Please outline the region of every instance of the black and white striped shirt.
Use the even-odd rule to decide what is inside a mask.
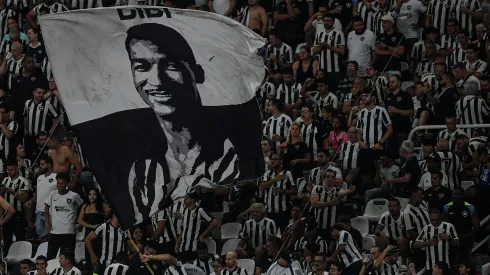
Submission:
[[[103,7],[102,2],[101,0],[71,0],[71,8],[72,10],[79,9],[88,9],[100,7]]]
[[[490,113],[490,109],[483,98],[472,95],[468,95],[460,99],[456,104],[456,116],[460,121],[460,125],[481,124],[485,123],[484,116],[488,116]],[[467,136],[471,136],[472,129],[466,129]]]
[[[51,63],[50,63],[48,58],[47,57],[42,61],[41,66],[41,70],[44,75],[45,75],[48,80],[53,77],[52,69],[51,67]]]
[[[459,48],[459,43],[457,35],[453,36],[452,36],[448,34],[444,34],[441,38],[441,48],[446,49],[456,49],[458,46]]]
[[[49,275],[82,275],[81,271],[77,268],[73,266],[71,270],[67,272],[64,271],[63,267],[58,267],[52,271]]]
[[[336,178],[338,178],[342,179],[342,173],[340,169],[334,166],[330,165],[329,165],[327,169],[324,169],[322,166],[318,167],[312,169],[310,173],[310,181],[315,184],[318,185],[323,186],[324,178],[326,171],[331,170],[335,172],[336,174]]]
[[[10,142],[10,138],[6,137],[2,131],[0,134],[0,146],[1,146],[6,160],[10,152],[10,146],[11,146]],[[17,132],[19,127],[17,122],[15,121],[7,121],[5,124],[5,126],[9,131],[13,133],[13,137],[15,136]]]
[[[459,22],[461,30],[462,29],[467,30],[470,34],[470,36],[472,36],[473,30],[473,19],[474,19],[472,15],[465,13],[460,9],[465,8],[466,8],[474,12],[478,12],[482,11],[482,6],[479,0],[457,0],[455,11],[456,18]]]
[[[278,213],[282,212],[287,211],[288,201],[288,196],[285,194],[280,194],[273,191],[277,188],[284,190],[290,190],[294,185],[294,181],[292,175],[290,171],[281,171],[278,175],[285,175],[287,179],[277,181],[270,187],[264,191],[264,201],[266,205],[268,213]],[[262,184],[273,179],[276,175],[275,171],[271,170],[264,173],[262,180]]]
[[[183,213],[182,218],[182,225],[178,232],[182,239],[181,243],[180,252],[189,251],[197,251],[197,244],[201,230],[201,226],[202,226],[204,222],[209,223],[214,219],[200,207],[196,207],[193,209],[186,208]]]
[[[416,68],[416,75],[421,76],[423,76],[429,74],[433,74],[435,71],[435,64],[436,66],[435,60],[430,60],[427,58],[423,58],[418,64]]]
[[[240,18],[240,23],[247,27],[249,26],[250,20],[249,12],[250,12],[249,6],[245,6],[240,9],[239,9],[237,13]]]
[[[357,123],[356,128],[361,131],[361,136],[363,140],[369,148],[371,148],[380,141],[384,134],[387,126],[391,125],[391,120],[385,108],[380,106],[376,106],[370,110],[367,108],[361,110],[357,116]]]
[[[99,259],[99,264],[107,266],[112,264],[116,256],[120,251],[124,251],[126,242],[126,236],[124,232],[121,228],[116,228],[109,222],[105,222],[107,223],[102,224],[95,229],[94,232],[101,241],[102,243],[102,248],[101,255]]]
[[[164,230],[162,234],[158,239],[159,243],[163,243],[173,241],[171,240],[176,240],[176,233],[173,224],[169,218],[170,216],[168,212],[168,208],[160,211],[156,214],[152,216],[151,220],[152,228],[153,226],[153,231],[156,232],[158,228],[158,223],[165,221],[165,226]]]
[[[430,224],[430,216],[428,212],[428,208],[424,201],[419,207],[414,206],[409,203],[403,212],[404,212],[403,219],[404,229],[408,231],[413,229],[418,234],[422,233],[423,228]]]
[[[294,247],[294,251],[298,251],[303,252],[303,250],[308,243],[313,243],[317,245],[318,247],[318,252],[321,253],[327,253],[328,246],[325,240],[324,240],[319,236],[315,236],[317,237],[312,240],[308,239],[307,237],[303,236],[303,237],[295,242]]]
[[[361,260],[362,258],[361,254],[358,249],[351,235],[347,231],[343,230],[342,230],[339,235],[337,241],[337,246],[343,244],[346,246],[338,256],[339,260],[343,263],[345,267],[349,267],[351,264]]]
[[[448,67],[451,67],[459,62],[465,62],[466,60],[466,51],[467,50],[463,49],[459,44],[450,55],[446,57],[446,65],[447,63]]]
[[[390,214],[387,210],[380,218],[379,222],[378,223],[379,225],[383,225],[387,232],[389,236],[388,237],[390,240],[396,242],[397,239],[404,236],[404,226],[403,222],[404,218],[404,214],[403,211],[400,211],[400,215],[398,219],[395,220]]]
[[[319,68],[323,70],[328,73],[331,72],[340,72],[342,57],[338,54],[329,49],[322,49],[319,60]],[[343,33],[333,29],[329,31],[325,30],[321,32],[316,35],[315,42],[314,46],[320,46],[321,43],[327,42],[331,47],[337,48],[340,46],[345,46],[345,39]]]
[[[170,214],[171,220],[175,230],[175,233],[177,233],[177,231],[182,225],[182,219],[180,218],[174,218],[174,213],[179,213],[181,216],[186,208],[186,207],[182,198],[180,201],[174,202],[174,204],[166,209],[168,209],[169,216]]]
[[[129,268],[127,265],[117,263],[113,263],[106,268],[104,272],[104,275],[125,275]]]
[[[373,12],[372,19],[372,23],[371,28],[370,30],[377,36],[384,33],[384,30],[382,26],[382,22],[381,18],[386,15],[390,14],[390,10],[382,11],[377,8],[377,2],[373,0],[372,7],[372,14]]]
[[[36,103],[34,99],[26,101],[24,108],[24,117],[27,121],[27,133],[31,136],[35,136],[40,131],[44,131],[48,132],[52,126],[54,118],[58,117],[58,114],[54,107],[46,100]]]
[[[276,94],[276,89],[274,85],[270,82],[265,82],[258,88],[257,92],[260,99],[261,100],[260,105],[262,107],[263,111],[263,116],[266,117],[268,113],[268,105],[269,101],[268,96],[272,96],[274,99]]]
[[[482,74],[483,75],[487,74],[487,63],[479,59],[471,64],[469,60],[467,60],[465,61],[466,65],[466,68],[469,69],[473,70],[474,72],[478,72]]]
[[[434,0],[430,2],[427,12],[427,16],[431,16],[431,25],[438,29],[440,35],[444,35],[447,30],[447,20],[453,17],[453,15],[455,8],[455,1],[439,0]]]
[[[263,129],[263,134],[268,137],[272,139],[273,135],[279,135],[283,141],[284,140],[285,140],[289,132],[289,130],[292,124],[292,121],[290,117],[285,114],[281,114],[280,116],[276,118],[272,116],[266,121]]]
[[[474,156],[473,155],[477,150],[480,146],[485,146],[487,142],[488,138],[485,136],[481,136],[477,137],[474,137],[470,139],[469,138],[468,152],[470,156]]]
[[[268,237],[272,235],[275,236],[277,233],[277,228],[275,222],[269,218],[265,217],[259,222],[257,222],[253,219],[246,221],[242,231],[242,237],[249,240],[249,244],[253,247],[258,247],[267,243]]]
[[[8,88],[11,89],[14,82],[14,79],[21,74],[22,74],[23,70],[23,63],[24,55],[22,55],[19,59],[15,60],[14,58],[8,60],[6,66],[7,66],[8,82]]]
[[[285,84],[286,83],[281,83],[277,89],[276,94],[276,99],[279,99],[287,105],[291,104],[295,104],[299,98],[302,87],[303,86],[299,83],[294,83],[290,86]]]
[[[221,273],[221,275],[248,275],[248,273],[245,269],[238,267],[237,266],[234,270],[230,270],[227,268],[223,269]]]
[[[336,109],[338,108],[339,102],[338,98],[333,92],[329,92],[325,95],[319,94],[317,101],[318,108],[319,112],[320,115],[321,113],[321,111],[324,107],[329,106],[334,107],[332,108]]]
[[[388,85],[388,79],[384,76],[377,76],[376,81],[371,80],[373,79],[368,79],[366,84],[366,88],[367,87],[372,90],[375,89],[377,93],[378,102],[379,104],[383,104],[386,98],[385,89]]]
[[[17,14],[14,10],[9,8],[6,5],[3,10],[0,11],[0,34],[2,39],[8,31],[8,26],[7,24],[8,18],[15,17],[17,16]]]
[[[348,170],[357,168],[358,158],[358,154],[360,149],[359,144],[358,142],[353,143],[349,141],[342,144],[340,148],[340,155],[339,160],[341,161],[342,165],[342,170]]]
[[[426,52],[425,43],[426,42],[422,40],[417,42],[416,42],[413,47],[411,53],[410,58],[414,59],[416,63],[417,63],[426,58],[425,54]],[[441,48],[440,45],[436,44],[436,50],[438,50]]]
[[[453,225],[447,222],[443,222],[437,227],[435,227],[431,224],[427,225],[418,236],[417,241],[424,242],[437,238],[437,245],[431,246],[426,246],[426,269],[428,270],[432,269],[432,268],[437,261],[441,261],[445,262],[450,266],[451,266],[449,254],[450,248],[450,241],[438,237],[439,234],[444,234],[448,235],[453,239],[458,239],[457,233]]]
[[[373,14],[370,9],[368,9],[366,5],[362,1],[358,1],[358,3],[356,11],[356,15],[358,15],[362,17],[363,19],[365,29],[371,30],[373,17]],[[371,4],[372,5],[374,4],[374,0]]]
[[[325,229],[329,229],[335,224],[337,216],[337,205],[331,205],[333,206],[328,206],[320,208],[312,208],[313,214],[317,222],[318,228]],[[333,200],[334,198],[338,198],[338,192],[342,189],[335,187],[328,190],[323,186],[317,185],[314,186],[312,191],[311,196],[318,196],[320,202],[328,202]]]
[[[463,169],[462,164],[459,158],[459,156],[452,152],[444,152],[440,151],[436,153],[441,157],[441,170],[445,172],[449,180],[448,184],[449,184],[448,188],[451,190],[455,189],[456,187],[460,187],[459,174]]]
[[[77,144],[75,146],[75,153],[79,160],[82,167],[84,167],[88,166],[88,161],[85,157],[82,150],[81,146],[79,142],[77,142]]]
[[[385,261],[383,261],[380,268],[376,273],[378,275],[396,275],[400,274],[399,269],[400,267],[398,263],[396,261],[395,263],[391,265],[389,264]]]
[[[196,266],[200,268],[204,271],[205,275],[209,275],[213,273],[214,271],[213,267],[213,263],[216,258],[211,255],[209,255],[209,257],[207,261],[204,261],[199,258],[198,258],[192,263]]]
[[[444,139],[448,140],[449,144],[449,149],[451,150],[455,148],[456,137],[460,135],[465,135],[466,137],[466,133],[463,131],[459,129],[456,129],[454,132],[450,133],[449,134],[448,129],[444,129],[446,130],[443,130],[438,133],[437,140]]]
[[[187,275],[187,273],[184,267],[181,263],[182,262],[177,262],[177,265],[173,265],[169,266],[167,270],[165,271],[164,275]]]
[[[285,64],[292,64],[294,61],[293,56],[293,52],[292,47],[284,43],[283,42],[279,48],[272,46],[274,45],[269,45],[267,49],[267,59],[270,60],[271,55],[274,55],[276,58],[278,60]],[[273,70],[277,70],[280,69],[274,61]]]
[[[320,132],[319,123],[316,121],[312,121],[310,124],[306,125],[305,123],[301,123],[301,132],[303,141],[305,142],[310,150],[310,154],[315,162],[317,159],[318,148],[322,148]]]
[[[21,176],[16,177],[18,178],[12,179],[11,177],[7,177],[3,179],[2,184],[5,188],[12,188],[15,192],[12,194],[6,192],[3,196],[8,203],[18,212],[22,212],[24,208],[22,202],[16,198],[15,199],[15,195],[21,192],[29,192],[30,186],[29,181],[25,178]]]

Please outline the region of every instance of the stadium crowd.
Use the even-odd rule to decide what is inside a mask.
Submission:
[[[32,2],[25,0],[0,0],[0,56],[0,151],[2,255],[0,274],[61,275],[100,274],[233,275],[412,274],[490,274],[489,252],[490,176],[488,128],[481,126],[490,122],[490,88],[487,64],[490,57],[490,14],[483,11],[481,0],[329,0],[276,0],[272,1],[244,0],[76,0]],[[267,45],[257,53],[264,58],[265,77],[256,94],[263,116],[264,175],[259,180],[227,188],[195,188],[186,197],[125,233],[101,191],[66,116],[46,52],[37,16],[65,11],[129,4],[206,10],[233,18],[267,39]]]

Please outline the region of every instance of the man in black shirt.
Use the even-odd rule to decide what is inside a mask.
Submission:
[[[430,209],[436,208],[442,211],[442,207],[451,201],[452,191],[447,187],[442,185],[442,181],[443,175],[442,171],[431,171],[431,187],[424,191],[424,197],[428,204]],[[438,154],[433,154],[436,155]]]
[[[13,110],[15,102],[14,103],[14,98],[8,93],[4,90],[4,83],[0,78],[0,106],[2,106],[9,110],[10,110],[8,118],[10,119],[8,120],[14,120],[15,111]]]
[[[407,198],[410,196],[410,192],[418,186],[421,174],[420,168],[418,164],[418,160],[414,152],[414,145],[412,141],[406,140],[402,142],[400,149],[400,155],[405,161],[404,165],[401,167],[401,171],[400,175],[404,175],[399,178],[391,178],[385,179],[385,183],[393,183],[393,190],[396,196]]]
[[[400,33],[396,32],[394,28],[394,19],[389,13],[381,18],[382,23],[384,32],[383,34],[378,35],[376,44],[375,55],[372,62],[375,66],[378,71],[384,71],[389,75],[396,74],[400,74],[401,68],[401,59],[405,52],[404,45],[404,36]]]
[[[393,133],[387,142],[388,150],[395,154],[394,159],[398,158],[398,151],[402,142],[407,139],[408,135],[411,130],[411,119],[414,115],[414,106],[412,97],[406,92],[401,90],[401,77],[398,75],[392,75],[389,79],[385,104],[391,119],[393,127]]]
[[[329,13],[335,14],[335,17],[340,21],[343,28],[344,35],[347,36],[347,34],[351,29],[352,22],[354,14],[355,14],[354,10],[354,6],[351,1],[339,0],[333,0],[330,4],[330,8]]]
[[[429,102],[433,106],[434,116],[434,124],[437,125],[445,124],[445,119],[454,112],[454,103],[455,105],[454,97],[456,94],[455,84],[455,80],[453,74],[446,71],[443,73],[441,82],[434,92],[435,87],[430,88],[427,93]],[[436,72],[444,68],[445,71],[446,66],[445,64],[437,64],[436,67]]]

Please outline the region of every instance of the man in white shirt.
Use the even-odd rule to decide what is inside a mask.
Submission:
[[[348,58],[349,61],[357,61],[358,65],[358,75],[366,75],[367,68],[371,62],[376,41],[376,37],[373,32],[365,28],[363,18],[360,16],[355,16],[353,19],[353,28],[354,30],[349,33],[347,38]]]
[[[38,176],[37,181],[37,189],[36,193],[31,200],[25,204],[36,204],[35,212],[36,218],[35,223],[36,231],[39,237],[43,242],[48,241],[47,236],[49,232],[46,231],[46,226],[44,210],[45,210],[45,202],[51,193],[57,189],[56,174],[52,171],[53,165],[53,161],[51,157],[45,155],[40,157],[40,169],[42,174]]]
[[[44,213],[45,213],[46,231],[50,233],[47,255],[48,260],[55,258],[59,249],[67,249],[74,252],[76,241],[75,226],[76,212],[78,207],[82,205],[83,201],[78,194],[71,191],[67,188],[67,186],[71,179],[68,173],[63,172],[56,175],[57,186],[57,190],[51,192],[46,201]]]
[[[423,15],[427,12],[427,7],[421,1],[415,0],[397,0],[394,9],[394,16],[399,32],[405,36],[405,41],[404,45],[406,54],[410,54],[412,50],[414,45],[419,39],[419,33],[418,28],[419,16]]]

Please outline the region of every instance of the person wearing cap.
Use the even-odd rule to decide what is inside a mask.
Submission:
[[[384,71],[387,76],[390,76],[394,74],[400,75],[401,71],[401,60],[405,53],[405,39],[402,33],[397,32],[394,26],[395,21],[392,15],[388,13],[381,18],[382,23],[383,33],[378,35],[375,52],[372,63],[380,71]]]
[[[452,192],[452,201],[444,206],[444,214],[445,220],[453,225],[459,237],[460,241],[459,253],[458,254],[460,260],[471,260],[471,251],[473,246],[475,235],[480,228],[480,221],[479,214],[476,209],[472,204],[465,202],[465,194],[463,188],[455,188]]]
[[[392,275],[397,274],[400,267],[398,263],[399,253],[400,255],[400,251],[397,246],[392,245],[388,245],[374,263],[374,269],[377,270],[379,275]]]
[[[198,241],[204,241],[211,231],[217,226],[217,222],[212,216],[205,212],[203,208],[197,206],[197,201],[199,201],[199,195],[196,191],[191,190],[187,194],[184,200],[184,203],[186,207],[182,215],[182,222],[181,227],[177,229],[177,239],[175,247],[175,251],[181,254],[185,252],[192,253],[193,261],[197,256],[197,245]],[[206,222],[207,226],[202,232],[201,230],[202,222]]]
[[[387,179],[386,178],[385,182],[393,184],[393,188],[395,195],[406,198],[410,196],[409,195],[410,189],[417,187],[420,181],[421,173],[417,157],[414,152],[414,144],[411,140],[406,140],[402,142],[399,152],[401,158],[405,159],[405,164],[401,167],[401,171],[400,175],[404,175],[402,177]]]
[[[447,187],[449,186],[449,181],[447,176],[445,172],[441,170],[441,158],[438,153],[433,153],[428,156],[425,157],[427,171],[420,171],[423,173],[420,179],[420,181],[418,187],[422,188],[424,191],[432,187],[433,186],[431,183],[432,173],[436,173],[441,172],[441,177],[442,176],[439,180],[441,181],[439,185]]]

